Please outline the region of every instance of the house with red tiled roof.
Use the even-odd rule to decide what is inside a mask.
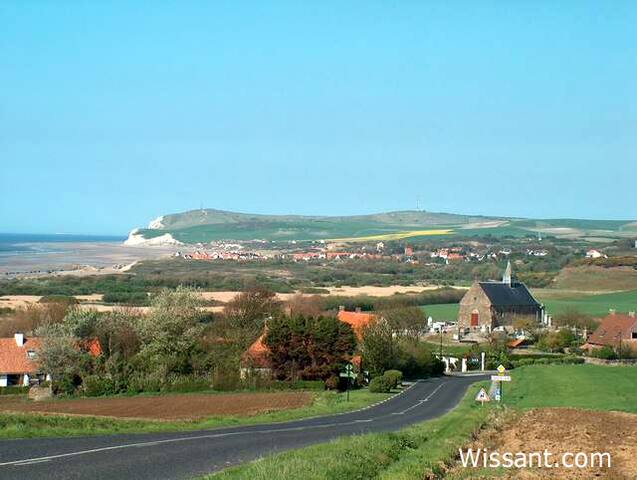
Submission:
[[[12,338],[0,338],[0,387],[14,386],[28,386],[32,380],[43,374],[39,369],[37,360],[38,352],[41,347],[41,339],[37,338],[27,338],[21,333],[16,333]]]
[[[612,312],[601,321],[599,326],[588,339],[583,348],[590,350],[588,351],[606,346],[614,348],[618,348],[620,343],[631,346],[637,350],[637,318],[634,311],[627,314],[614,313]]]
[[[270,374],[272,366],[269,347],[265,343],[265,339],[267,335],[267,325],[263,332],[250,346],[242,355],[240,365],[240,375],[243,380],[249,373],[266,376]]]
[[[0,387],[15,386],[26,386],[50,378],[46,373],[41,370],[38,361],[38,356],[42,346],[42,338],[27,337],[22,333],[15,333],[13,337],[7,338],[0,338]],[[94,357],[98,357],[103,353],[101,343],[97,337],[80,341],[77,346],[78,349],[87,353]]]
[[[337,315],[337,318],[341,321],[350,325],[354,331],[358,341],[362,340],[362,335],[364,328],[368,326],[373,321],[376,319],[376,315],[371,313],[363,312],[358,308],[353,312],[347,311],[341,306]]]

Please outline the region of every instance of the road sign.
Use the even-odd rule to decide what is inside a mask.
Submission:
[[[504,375],[505,371],[506,373],[506,369],[501,363],[497,368],[497,370],[500,375]]]
[[[345,372],[341,372],[340,375],[340,377],[349,378],[356,378],[356,375],[353,370],[353,366],[351,364],[347,364],[347,366],[345,368]]]
[[[352,364],[347,364],[345,368],[345,372],[340,373],[340,377],[342,377],[347,378],[346,387],[346,398],[349,403],[349,388],[351,380],[352,379],[356,378],[356,376],[354,372],[354,368]]]
[[[490,398],[484,388],[481,388],[475,398],[476,401],[480,401],[483,404],[490,401]]]
[[[511,377],[510,376],[500,375],[492,375],[491,378],[492,381],[503,382],[509,382],[511,381]]]

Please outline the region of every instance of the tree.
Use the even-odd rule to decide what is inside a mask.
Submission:
[[[237,295],[237,296],[227,303],[224,309],[224,315],[237,323],[244,324],[257,322],[262,327],[264,321],[267,317],[278,315],[281,310],[281,303],[277,300],[276,295],[273,291],[263,288],[255,287]]]
[[[427,324],[427,317],[421,308],[416,306],[405,306],[384,310],[380,315],[392,330],[394,335],[402,336],[413,339],[417,341],[420,335],[426,330]]]
[[[198,344],[203,328],[200,322],[201,314],[199,297],[193,289],[179,286],[175,291],[164,290],[152,299],[149,313],[141,318],[136,322],[138,335],[141,342],[140,358],[144,360],[142,366],[163,376],[169,373],[189,373],[191,368],[190,359]]]
[[[555,316],[554,324],[559,327],[573,327],[579,330],[587,329],[590,333],[597,328],[598,322],[591,316],[573,308],[569,308]]]
[[[118,309],[100,317],[95,327],[95,334],[99,338],[104,354],[109,358],[113,357],[125,361],[129,360],[140,350],[140,342],[137,324],[140,319],[140,315],[136,312],[130,309]]]
[[[289,310],[290,316],[301,315],[311,317],[315,317],[320,316],[324,309],[324,303],[322,298],[318,295],[314,295],[310,296],[301,294],[295,294],[288,300],[287,305]]]
[[[355,336],[351,326],[332,317],[307,317],[300,315],[296,315],[290,318],[279,317],[272,319],[268,324],[268,331],[265,341],[270,350],[274,374],[276,378],[288,380],[305,379],[325,379],[339,372],[341,366],[350,359],[356,344]]]
[[[361,350],[365,367],[374,375],[380,375],[386,370],[397,367],[400,351],[397,337],[394,334],[394,330],[390,324],[382,318],[371,323],[363,330],[362,337]]]
[[[50,375],[56,392],[72,393],[77,386],[81,384],[81,376],[86,365],[90,360],[88,355],[81,352],[78,346],[78,338],[73,335],[68,327],[62,324],[51,324],[38,328],[37,335],[43,340],[42,345],[38,352],[38,360],[41,370]]]

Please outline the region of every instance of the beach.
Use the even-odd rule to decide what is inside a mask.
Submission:
[[[23,243],[24,249],[0,256],[0,278],[9,278],[50,275],[87,275],[121,273],[125,272],[137,261],[149,259],[156,259],[172,255],[179,248],[174,246],[160,247],[143,247],[127,246],[119,242],[39,242],[35,243]]]

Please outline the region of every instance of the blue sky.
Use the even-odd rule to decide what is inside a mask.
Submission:
[[[118,1],[97,2],[4,0],[0,10],[0,231],[123,234],[161,214],[206,207],[258,213],[353,214],[415,208],[418,197],[422,208],[433,211],[538,217],[637,218],[634,183],[637,176],[637,46],[633,27],[637,24],[637,2],[563,1],[424,1],[298,2]]]

